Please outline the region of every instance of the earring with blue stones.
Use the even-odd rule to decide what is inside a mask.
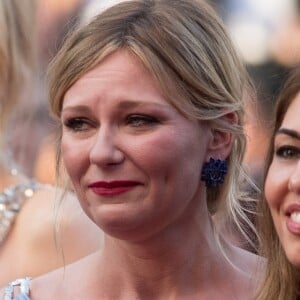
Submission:
[[[204,163],[201,174],[201,180],[205,182],[207,187],[212,188],[218,187],[220,185],[224,182],[224,178],[227,172],[228,172],[227,161],[218,159],[216,160],[212,158],[211,157],[209,161]]]

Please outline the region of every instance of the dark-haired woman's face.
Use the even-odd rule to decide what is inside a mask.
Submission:
[[[282,123],[276,133],[274,141],[274,156],[268,172],[265,187],[266,198],[268,203],[279,238],[289,261],[294,265],[300,268],[300,93],[291,103],[286,113]]]

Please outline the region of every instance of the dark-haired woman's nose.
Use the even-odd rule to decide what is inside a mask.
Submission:
[[[300,194],[300,160],[298,160],[295,164],[294,168],[290,176],[288,186],[289,186],[289,190]]]

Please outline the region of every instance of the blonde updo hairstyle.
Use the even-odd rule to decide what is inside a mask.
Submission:
[[[71,34],[51,64],[49,70],[50,94],[50,107],[53,115],[59,120],[65,93],[76,81],[88,71],[95,67],[110,54],[120,49],[125,49],[137,56],[157,81],[166,99],[171,103],[186,117],[206,121],[213,127],[221,131],[231,132],[234,136],[234,143],[232,151],[228,158],[229,171],[222,186],[215,189],[208,189],[207,203],[213,215],[222,205],[226,214],[240,227],[239,220],[243,219],[248,224],[247,218],[239,200],[244,200],[239,188],[239,175],[242,171],[241,167],[245,144],[245,138],[242,127],[244,111],[244,95],[249,83],[243,66],[226,32],[222,23],[212,8],[203,1],[183,0],[134,0],[123,2],[108,9],[96,17],[86,26],[80,27]],[[225,115],[232,112],[236,113],[238,124],[232,124]],[[60,156],[58,152],[58,162]]]

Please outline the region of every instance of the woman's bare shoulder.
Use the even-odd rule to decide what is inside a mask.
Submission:
[[[41,238],[48,231],[52,236],[54,231],[53,227],[55,226],[58,231],[62,230],[65,232],[70,233],[74,230],[89,230],[89,232],[94,233],[98,235],[100,231],[96,225],[89,219],[83,211],[75,195],[72,191],[64,191],[63,189],[48,185],[43,185],[37,189],[32,197],[28,199],[22,208],[18,217],[18,223],[23,225],[26,224],[26,228],[30,227],[31,232],[38,234],[42,233]]]
[[[43,186],[37,189],[32,197],[27,199],[15,221],[15,222],[2,249],[1,258],[7,267],[7,271],[5,271],[6,277],[0,276],[1,282],[5,282],[17,277],[30,276],[34,277],[73,262],[101,248],[103,234],[101,230],[85,215],[80,206],[76,197],[72,192],[68,192],[61,198],[64,193],[62,189],[57,189],[52,186]],[[14,261],[13,268],[8,266]]]
[[[253,253],[237,247],[234,247],[235,257],[235,266],[237,267],[238,273],[241,279],[245,282],[245,286],[249,287],[249,290],[256,291],[260,284],[263,278],[266,265],[266,259]]]
[[[86,285],[79,285],[78,287],[78,282],[81,282],[83,280],[83,276],[90,273],[91,268],[97,265],[98,256],[100,252],[97,251],[71,264],[65,266],[43,275],[35,278],[31,281],[30,290],[31,300],[41,299],[45,300],[60,299],[73,299],[75,292],[80,290]]]
[[[83,211],[74,193],[50,186],[45,186],[37,191],[24,208],[22,219],[24,224],[28,224],[33,237],[32,242],[36,241],[40,245],[41,241],[44,241],[44,245],[49,245],[49,241],[53,244],[55,238],[57,243],[61,243],[59,248],[63,249],[67,264],[100,248],[102,241],[102,232],[86,215]]]
[[[230,282],[234,285],[236,290],[236,294],[238,295],[237,299],[253,299],[260,285],[264,272],[265,260],[261,257],[255,254],[238,247],[230,245],[227,259],[228,258],[230,262],[231,266],[231,277]],[[228,279],[230,275],[228,273],[227,277]]]

